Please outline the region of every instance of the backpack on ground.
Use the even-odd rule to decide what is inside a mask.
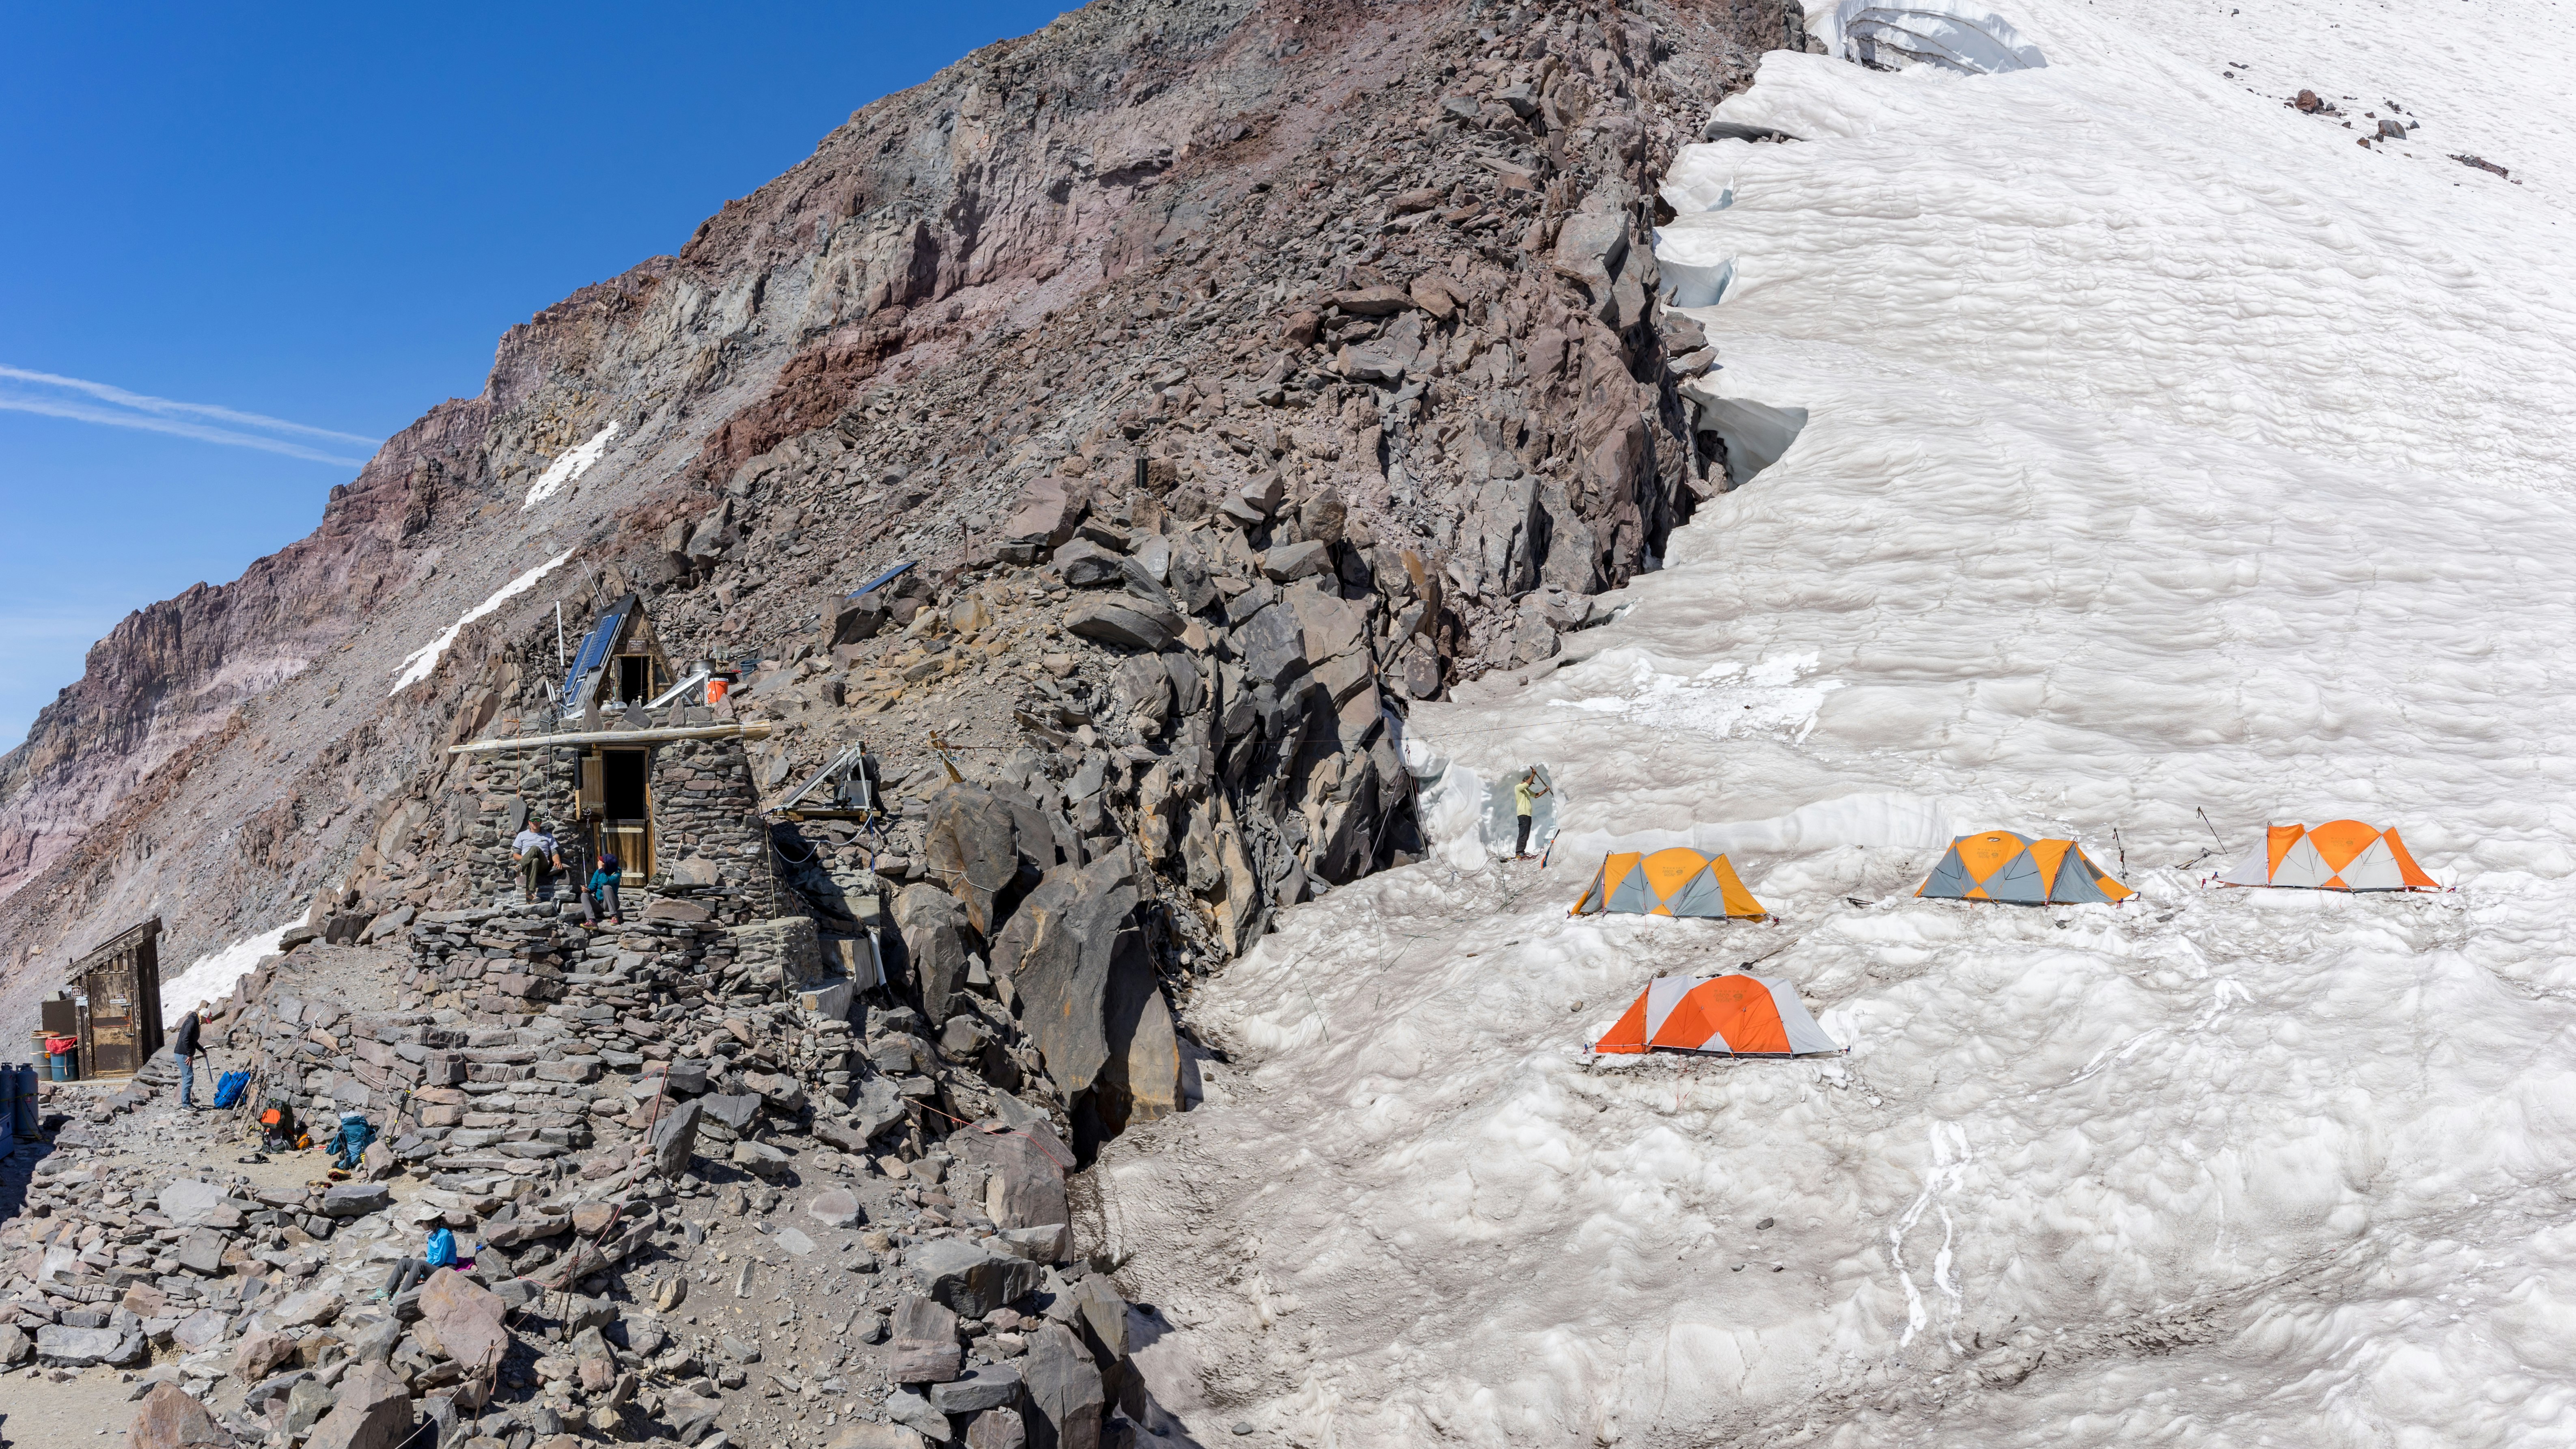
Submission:
[[[247,1069],[222,1073],[216,1085],[213,1097],[213,1106],[217,1109],[229,1109],[237,1105],[249,1084],[251,1074]]]
[[[354,1170],[364,1152],[374,1139],[373,1128],[365,1116],[358,1113],[344,1113],[340,1118],[337,1129],[324,1146],[334,1154],[335,1165],[343,1170]]]
[[[264,1146],[271,1150],[290,1150],[297,1146],[301,1136],[290,1100],[283,1093],[273,1093],[260,1117]]]

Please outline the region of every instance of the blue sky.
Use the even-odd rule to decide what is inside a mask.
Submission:
[[[128,612],[202,581],[220,582],[314,527],[327,492],[385,437],[444,397],[479,392],[499,332],[579,287],[683,244],[701,219],[795,163],[854,108],[919,81],[975,47],[1042,26],[1066,4],[741,6],[726,11],[648,1],[620,6],[18,6],[0,60],[0,412],[0,536],[11,541],[0,583],[0,751],[16,745],[40,708],[80,675],[86,650]]]

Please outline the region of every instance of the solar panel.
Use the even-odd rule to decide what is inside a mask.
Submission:
[[[563,686],[563,705],[569,711],[576,703],[579,686],[591,673],[600,667],[614,641],[621,623],[634,600],[630,596],[611,608],[585,638]]]
[[[846,597],[854,599],[861,597],[894,580],[915,566],[915,561],[904,561],[890,568],[870,582]]]

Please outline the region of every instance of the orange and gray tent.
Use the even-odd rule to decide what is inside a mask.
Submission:
[[[1684,848],[1672,848],[1648,854],[1622,853],[1609,855],[1569,914],[1630,913],[1684,917],[1763,917],[1769,914],[1745,887],[1724,855],[1712,857]]]
[[[2356,891],[2441,889],[2414,860],[2395,828],[2384,829],[2349,819],[2334,821],[2312,828],[2294,824],[2268,826],[2267,842],[2219,877],[2221,884]]]
[[[1639,1054],[1653,1050],[1744,1056],[1790,1056],[1844,1049],[1823,1031],[1787,983],[1738,973],[1709,978],[1661,977],[1650,981],[1639,997],[1591,1049],[1602,1054]]]
[[[2095,866],[2074,841],[2059,839],[2033,840],[2007,830],[1958,837],[1917,893],[1919,897],[2001,901],[2026,904],[2116,903],[2135,893]]]

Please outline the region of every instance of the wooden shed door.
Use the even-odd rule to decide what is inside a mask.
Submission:
[[[97,971],[84,978],[84,988],[89,998],[87,1057],[83,1070],[90,1076],[131,1076],[141,1065],[137,1048],[137,1026],[131,973],[123,970]]]
[[[601,754],[603,816],[602,841],[621,861],[626,882],[641,887],[654,872],[653,843],[650,823],[649,752],[641,749],[604,749]]]

